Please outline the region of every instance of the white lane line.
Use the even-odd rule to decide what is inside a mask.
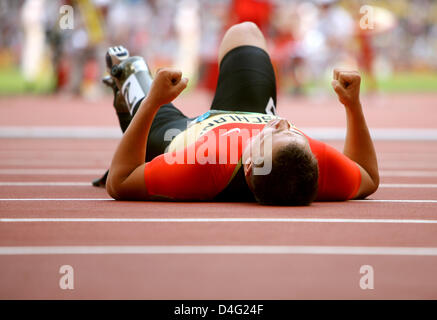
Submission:
[[[359,202],[378,203],[437,203],[437,200],[418,200],[398,199],[365,199],[363,200],[350,200],[350,202]]]
[[[379,163],[379,167],[384,169],[382,170],[398,169],[402,169],[406,170],[411,169],[429,169],[427,170],[437,169],[437,165],[435,160],[428,162],[417,162],[413,161],[397,162],[381,161],[380,159]]]
[[[23,187],[30,186],[55,186],[53,187],[62,186],[68,186],[77,187],[88,186],[92,186],[91,182],[0,182],[0,186],[25,186]],[[404,184],[380,184],[378,188],[437,188],[437,184],[413,184],[408,183]]]
[[[0,201],[108,201],[108,200],[112,201],[115,199],[109,198],[8,198],[0,198]]]
[[[0,175],[90,175],[101,174],[105,172],[108,168],[94,169],[82,169],[84,168],[74,169],[67,168],[65,169],[49,169],[35,168],[31,169],[25,168],[27,169],[0,169]],[[427,171],[419,170],[380,170],[380,177],[437,177],[437,170],[432,171],[428,170]]]
[[[114,201],[114,199],[110,198],[0,198],[0,201]],[[350,200],[347,202],[353,202],[376,203],[437,203],[437,200],[431,200],[427,199],[421,200],[396,199],[366,199],[364,200]],[[335,203],[341,203],[339,202],[332,202]],[[146,202],[152,202],[151,200]]]
[[[0,186],[79,186],[92,186],[92,182],[0,182]]]
[[[92,254],[296,254],[319,255],[396,255],[419,256],[437,256],[437,248],[433,247],[376,247],[330,246],[253,246],[246,246],[54,246],[0,247],[0,255],[37,255]]]
[[[76,175],[94,175],[103,174],[108,168],[94,169],[47,169],[35,168],[33,169],[0,169],[0,175]],[[432,171],[414,170],[380,170],[380,177],[437,177],[437,170]]]
[[[381,170],[379,173],[381,177],[437,177],[437,171],[430,171],[410,170]]]
[[[376,224],[380,223],[387,224],[437,224],[437,220],[417,219],[354,219],[332,218],[0,218],[0,223],[24,223],[47,222],[60,222],[64,223],[69,222],[87,222],[110,223],[114,222],[121,223],[200,223],[223,222],[229,223],[234,222],[277,222],[306,223],[372,223]]]
[[[400,141],[415,141],[420,140],[433,141],[437,140],[437,129],[407,128],[371,128],[370,133],[373,140]],[[343,127],[302,127],[301,129],[310,136],[315,139],[326,140],[344,140],[346,135],[346,129]]]
[[[383,156],[388,156],[392,157],[392,160],[404,160],[405,158],[412,157],[416,157],[427,159],[437,156],[437,154],[428,152],[425,150],[420,151],[414,150],[416,151],[412,153],[410,152],[403,152],[397,151],[385,150],[384,152],[380,151],[379,154]]]
[[[0,169],[0,174],[3,175],[76,175],[90,175],[103,174],[108,168],[96,169],[47,169],[35,168],[33,169]]]
[[[381,184],[380,183],[379,188],[437,188],[437,184]]]
[[[73,138],[84,139],[88,138],[95,139],[119,139],[122,135],[121,130],[117,127],[80,127],[76,126],[58,127],[47,127],[37,126],[33,127],[15,126],[5,126],[0,128],[0,138]],[[431,128],[427,129],[421,128],[372,128],[370,131],[371,135],[374,140],[405,141],[425,140],[430,141],[437,141],[437,130]],[[344,127],[302,127],[301,129],[314,139],[329,140],[345,140],[346,130]]]
[[[0,186],[71,186],[75,187],[75,186],[79,187],[84,186],[92,186],[91,182],[0,182]],[[437,188],[437,184],[413,184],[408,183],[404,184],[380,184],[378,188]]]
[[[53,138],[96,139],[119,139],[122,135],[121,130],[116,127],[73,127],[69,126],[61,127],[42,127],[6,126],[1,128],[0,129],[0,138]]]

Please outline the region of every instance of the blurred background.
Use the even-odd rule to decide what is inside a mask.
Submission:
[[[368,93],[418,91],[437,91],[437,0],[379,0],[375,1],[293,0],[106,0],[0,0],[0,95],[42,94],[53,93],[94,99],[110,94],[99,81],[105,73],[104,56],[108,46],[122,45],[129,49],[131,55],[139,55],[145,58],[154,73],[161,66],[173,66],[181,69],[190,80],[190,90],[214,91],[218,74],[217,53],[220,41],[228,26],[243,21],[253,21],[258,25],[268,40],[268,45],[277,76],[280,94],[308,96],[322,95],[328,91],[333,67],[347,66],[357,68],[364,74],[364,91]],[[72,11],[61,9],[71,5]]]

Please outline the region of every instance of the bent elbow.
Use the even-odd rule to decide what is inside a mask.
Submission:
[[[371,195],[375,193],[377,190],[379,186],[379,182],[375,183],[372,187],[371,186],[367,192],[368,193],[364,196],[366,197]]]
[[[370,189],[370,194],[372,194],[376,192],[378,190],[380,183],[379,173],[377,173],[373,178],[372,176],[373,180],[372,178],[373,185]]]
[[[123,200],[123,198],[119,189],[110,182],[109,178],[106,184],[106,190],[109,196],[116,200]]]
[[[379,186],[379,181],[375,181],[375,182],[367,187],[366,190],[364,190],[362,194],[357,197],[357,199],[364,199],[373,194],[376,192]]]
[[[380,184],[379,177],[377,181],[375,181],[374,189],[372,193],[376,192],[379,187]]]

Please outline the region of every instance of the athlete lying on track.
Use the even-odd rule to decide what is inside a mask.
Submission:
[[[129,57],[122,47],[111,48],[106,58],[112,77],[106,81],[113,86],[115,96],[114,103],[124,135],[113,157],[108,176],[95,181],[95,185],[105,185],[109,195],[118,200],[257,201],[262,204],[283,205],[307,205],[316,200],[343,200],[363,198],[375,192],[379,184],[378,166],[373,144],[363,114],[359,96],[361,76],[355,71],[335,70],[332,85],[346,111],[347,121],[347,133],[343,154],[326,144],[310,138],[288,121],[276,116],[276,88],[275,75],[266,47],[265,39],[255,24],[246,22],[232,27],[226,33],[219,49],[219,80],[210,111],[196,118],[187,118],[171,103],[187,86],[188,79],[182,77],[182,72],[170,68],[160,69],[152,82],[147,66],[140,57]]]

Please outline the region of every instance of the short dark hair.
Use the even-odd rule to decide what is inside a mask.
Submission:
[[[272,161],[272,169],[270,173],[266,175],[251,175],[251,180],[253,188],[253,192],[256,199],[260,204],[269,205],[282,205],[301,206],[308,205],[313,202],[317,195],[318,183],[318,162],[314,155],[302,145],[293,142],[282,147],[275,152]]]

